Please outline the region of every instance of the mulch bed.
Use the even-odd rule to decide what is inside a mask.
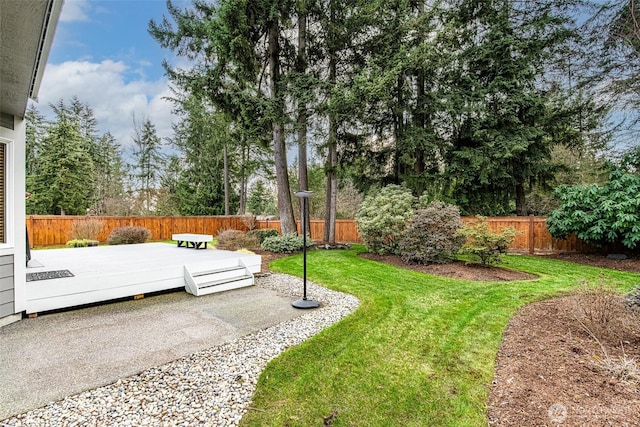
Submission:
[[[534,279],[538,277],[531,274],[499,267],[490,268],[474,264],[467,264],[462,261],[458,261],[446,264],[432,264],[428,265],[414,264],[409,265],[404,263],[401,257],[397,255],[383,255],[368,253],[361,253],[360,256],[367,259],[377,261],[420,272],[437,275],[466,280],[481,281],[506,281]]]

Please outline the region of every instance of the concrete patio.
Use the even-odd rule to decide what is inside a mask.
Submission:
[[[43,315],[33,319],[26,319],[0,328],[0,420],[41,406],[69,395],[101,386],[207,348],[213,347],[304,314],[291,306],[291,298],[262,287],[254,286],[240,289],[198,297],[182,291],[162,294],[138,300],[132,300]]]

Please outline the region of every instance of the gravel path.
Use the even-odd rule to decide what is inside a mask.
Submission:
[[[353,312],[360,302],[355,297],[326,289],[308,281],[307,286],[308,296],[320,302],[322,306],[296,318],[220,346],[204,350],[106,386],[84,392],[47,405],[41,408],[0,421],[0,426],[189,426],[193,425],[212,426],[236,426],[250,404],[257,380],[266,363],[289,347],[296,345]],[[266,287],[293,297],[299,296],[302,285],[301,279],[281,274],[272,274],[256,278],[256,286]]]

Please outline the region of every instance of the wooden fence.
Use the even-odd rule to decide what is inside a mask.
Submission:
[[[141,226],[150,230],[152,240],[170,240],[173,233],[195,233],[216,235],[221,230],[230,229],[249,230],[241,216],[201,216],[179,217],[104,217],[32,215],[25,218],[31,247],[41,247],[64,244],[71,239],[72,224],[77,221],[100,220],[104,226],[97,239],[104,242],[113,229],[124,226]],[[510,249],[513,252],[523,253],[590,252],[593,248],[573,236],[565,240],[558,240],[551,237],[546,226],[546,218],[531,216],[527,217],[488,217],[491,230],[498,231],[506,227],[514,227],[518,233]],[[336,238],[337,242],[352,243],[362,242],[358,234],[355,220],[336,220]],[[324,220],[310,220],[311,238],[316,241],[323,241]],[[280,224],[278,220],[258,220],[256,228],[273,228],[280,231]],[[475,218],[465,217],[463,221],[470,221]]]

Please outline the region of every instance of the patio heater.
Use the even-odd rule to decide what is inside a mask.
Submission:
[[[319,302],[307,298],[307,255],[306,257],[307,247],[306,226],[307,200],[314,192],[305,190],[294,193],[294,194],[302,200],[302,222],[303,244],[303,298],[292,302],[292,306],[299,309],[319,308]]]

